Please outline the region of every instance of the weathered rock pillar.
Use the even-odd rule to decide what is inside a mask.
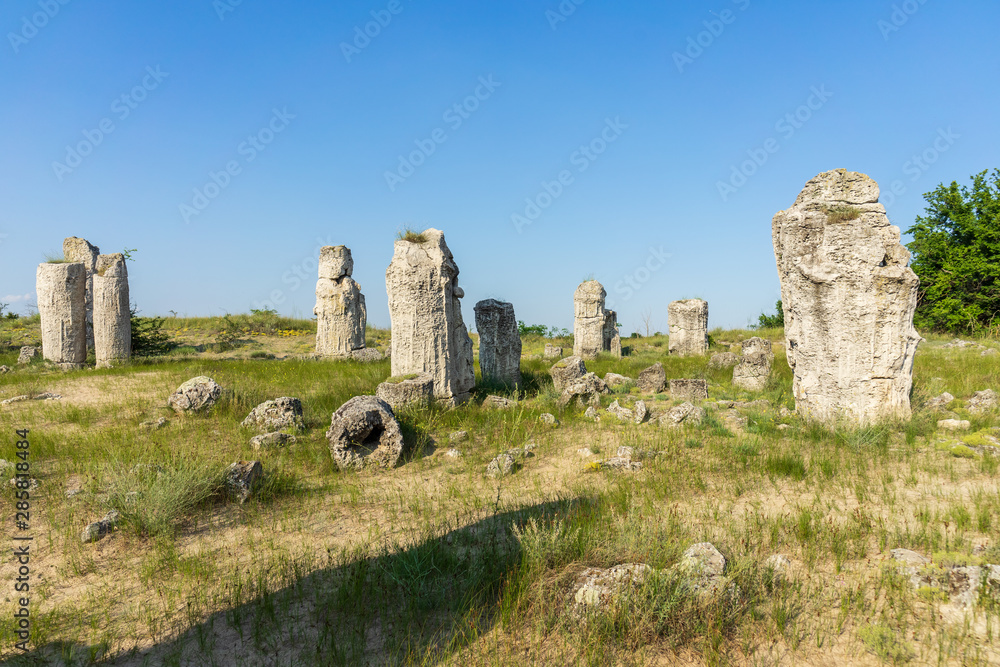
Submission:
[[[366,310],[365,299],[358,284],[351,278],[353,263],[350,249],[344,246],[324,246],[320,252],[316,295],[317,299],[314,313],[317,317],[316,353],[323,356],[338,357],[350,356],[353,351],[365,348]]]
[[[604,287],[597,280],[589,280],[580,284],[574,294],[574,355],[584,359],[595,359],[600,351],[604,350],[604,334],[606,322],[605,300],[606,294]]]
[[[76,237],[68,237],[63,240],[63,252],[64,258],[67,262],[84,264],[86,272],[86,285],[85,289],[87,329],[86,334],[86,344],[89,349],[93,349],[95,344],[94,338],[93,321],[93,276],[97,269],[97,259],[101,250],[84,239]]]
[[[900,229],[890,224],[879,198],[879,185],[866,175],[841,169],[820,174],[807,183],[790,209],[776,213],[771,226],[785,318],[786,355],[794,374],[793,389],[798,414],[822,422],[843,418],[860,424],[891,418],[910,418],[909,396],[915,350],[920,339],[912,324],[920,281],[908,265],[910,254],[900,243]]]
[[[128,276],[125,258],[121,253],[101,255],[97,258],[96,271],[92,278],[93,302],[93,324],[96,361],[97,367],[109,367],[117,362],[128,361],[131,355],[131,321]]]
[[[616,311],[608,310],[605,314],[605,320],[602,338],[602,350],[606,351],[619,358],[622,356],[622,349],[620,336],[617,323],[617,315]]]
[[[394,377],[426,372],[434,376],[434,395],[438,402],[448,405],[456,405],[466,402],[475,383],[472,342],[463,320],[460,300],[465,293],[458,285],[459,270],[440,230],[429,229],[418,235],[410,235],[395,242],[393,257],[386,273],[386,283],[391,321],[391,372]]]
[[[668,349],[670,354],[680,356],[688,356],[706,354],[708,350],[708,303],[700,299],[690,299],[671,302],[668,306],[668,315],[669,337]]]
[[[491,299],[478,302],[474,307],[476,327],[479,337],[479,361],[483,381],[500,383],[516,388],[521,384],[520,363],[522,345],[512,304]]]
[[[734,368],[733,373],[733,382],[734,386],[751,391],[760,391],[764,389],[768,381],[774,358],[770,341],[757,337],[753,337],[742,342],[742,356]]]
[[[36,291],[41,330],[43,357],[63,368],[79,368],[86,362],[87,353],[86,338],[87,323],[86,316],[86,287],[87,275],[84,263],[43,263],[39,265],[36,274]]]

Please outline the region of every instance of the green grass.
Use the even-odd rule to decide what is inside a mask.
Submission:
[[[1000,512],[994,457],[956,458],[917,398],[949,391],[960,400],[994,383],[1000,360],[939,346],[945,339],[929,336],[915,359],[914,420],[863,427],[809,424],[777,413],[791,401],[791,374],[778,347],[772,381],[762,393],[734,389],[730,371],[707,369],[708,356],[677,359],[666,354],[666,336],[629,338],[632,356],[587,361],[587,370],[631,376],[660,361],[669,377],[706,377],[712,401],[768,399],[769,406],[740,410],[749,421],[744,429],[723,426],[724,409],[711,409],[701,426],[674,430],[649,423],[587,422],[578,408],[559,410],[541,351],[550,339],[526,338],[519,405],[512,411],[411,406],[397,413],[412,456],[394,471],[341,472],[332,464],[325,436],[333,411],[354,395],[369,394],[390,375],[390,362],[317,361],[301,356],[268,358],[284,341],[277,333],[254,337],[255,347],[222,354],[197,349],[219,330],[224,318],[166,318],[186,355],[143,360],[121,368],[55,373],[41,363],[0,377],[0,397],[57,390],[66,400],[20,404],[0,410],[3,429],[31,427],[32,470],[45,491],[33,500],[33,527],[50,545],[39,555],[34,664],[87,664],[106,659],[151,664],[222,664],[237,645],[246,664],[643,664],[684,660],[710,664],[800,662],[867,653],[884,662],[996,663],[996,647],[934,616],[941,595],[914,589],[904,577],[882,568],[890,548],[910,548],[935,558],[935,564],[999,562],[998,551],[973,555],[973,547],[992,543]],[[585,567],[607,567],[626,562],[645,563],[656,571],[644,584],[581,625],[568,609],[573,580]],[[294,445],[255,453],[240,422],[255,405],[282,395],[302,399],[306,429]],[[672,569],[688,545],[711,541],[727,558],[727,596],[702,599]],[[163,407],[165,399],[181,382],[198,375],[213,377],[227,392],[210,415],[179,417]],[[222,475],[230,462],[254,458],[263,463],[265,479],[251,500],[241,505],[226,495]],[[532,442],[537,446],[518,472],[499,481],[484,477],[486,465],[496,454]],[[646,452],[641,472],[587,471],[593,460],[611,457],[622,444]],[[94,545],[79,544],[80,529],[113,507],[124,514],[117,532]],[[796,568],[783,584],[763,564],[777,552],[789,556]],[[761,331],[712,331],[715,353]],[[455,430],[470,432],[457,459],[443,455]],[[0,334],[31,337],[36,325],[13,322],[0,325]],[[998,415],[975,415],[973,435],[989,435]],[[664,395],[641,397],[658,414],[678,403]],[[1000,608],[984,597],[976,611],[996,624]],[[628,387],[601,402],[634,403],[639,390]],[[0,488],[0,510],[14,516],[13,490]],[[164,415],[170,423],[159,431],[140,430],[139,423]],[[543,411],[557,415],[561,427],[549,430],[537,421]],[[62,491],[72,476],[85,491],[69,499]],[[0,658],[16,665],[20,659],[3,646]],[[12,631],[10,614],[2,615],[0,634]],[[12,366],[17,342],[0,359]],[[386,332],[371,329],[368,336],[385,341]],[[780,329],[762,334],[781,340]]]

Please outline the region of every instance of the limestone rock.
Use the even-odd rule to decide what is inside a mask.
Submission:
[[[666,375],[662,363],[658,362],[639,373],[637,384],[640,390],[644,393],[659,393],[663,391],[666,385]]]
[[[787,557],[782,554],[774,554],[764,561],[764,566],[772,571],[772,582],[776,585],[783,583],[787,578],[788,572],[791,566],[791,562]]]
[[[111,510],[101,519],[86,526],[83,530],[81,536],[81,542],[86,543],[97,541],[101,539],[112,532],[116,526],[120,518],[120,513],[116,510]]]
[[[931,399],[927,402],[926,407],[929,409],[942,409],[955,400],[954,396],[947,392],[945,392]]]
[[[21,346],[17,363],[20,365],[27,365],[39,355],[39,348],[32,346]]]
[[[693,405],[688,401],[672,408],[665,414],[659,418],[659,425],[671,428],[677,428],[681,426],[699,425],[705,417],[706,413],[704,409]]]
[[[648,410],[644,401],[640,400],[635,402],[634,411],[634,423],[639,424],[645,420],[648,414]]]
[[[620,359],[622,355],[622,347],[618,328],[616,311],[608,310],[605,314],[605,320],[602,335],[602,350],[607,352]]]
[[[8,366],[4,365],[0,365],[0,374],[6,374],[14,371],[14,369]]]
[[[330,428],[326,434],[333,459],[341,469],[353,468],[360,469],[371,466],[391,468],[400,465],[405,449],[405,445],[399,425],[389,404],[374,396],[357,396],[344,403],[333,415]]]
[[[238,461],[230,465],[226,472],[226,486],[229,493],[238,499],[241,504],[248,500],[256,486],[258,486],[263,476],[263,468],[260,461]]]
[[[168,423],[167,419],[163,417],[159,417],[159,418],[155,420],[143,421],[139,426],[147,430],[158,430],[165,427]]]
[[[731,352],[722,352],[724,353],[713,354],[707,366],[711,369],[719,369],[733,367],[740,361],[740,357]]]
[[[635,382],[633,379],[626,376],[610,372],[605,375],[604,380],[609,387],[616,387],[631,383],[634,384]]]
[[[365,348],[352,350],[350,354],[350,358],[363,363],[367,363],[379,361],[385,358],[382,352],[374,348],[369,348]]]
[[[587,418],[592,419],[596,422],[600,422],[601,420],[599,415],[595,407],[592,405],[585,410],[584,416]]]
[[[753,337],[742,342],[743,356],[733,370],[733,385],[749,391],[762,391],[766,386],[774,359],[770,341],[757,337]]]
[[[599,461],[598,466],[602,469],[611,469],[627,471],[636,471],[641,470],[643,466],[641,462],[632,460],[631,456],[618,456]]]
[[[426,372],[434,377],[434,398],[446,405],[456,405],[466,402],[475,383],[472,344],[462,317],[460,300],[465,293],[458,285],[459,270],[441,232],[435,229],[428,229],[421,234],[422,242],[400,239],[395,242],[393,258],[387,270],[386,277],[392,333],[391,371],[394,376]]]
[[[522,345],[518,330],[517,322],[512,304],[491,299],[486,299],[477,303],[474,308],[477,332],[479,336],[479,361],[483,381],[487,383],[497,383],[513,387],[519,387],[521,382],[520,365]]]
[[[539,421],[549,426],[554,427],[558,426],[560,422],[555,416],[549,413],[544,413],[539,416]]]
[[[688,579],[688,585],[691,590],[701,595],[709,595],[722,592],[725,582],[724,572],[726,565],[726,559],[711,543],[705,542],[693,545],[686,550],[675,567],[677,571]]]
[[[320,252],[318,272],[319,276],[316,287],[316,305],[313,312],[317,317],[316,352],[324,357],[351,357],[354,352],[365,348],[366,310],[365,299],[358,284],[350,277],[353,270],[353,261],[350,250],[344,246],[324,246]]]
[[[376,389],[376,396],[387,403],[394,410],[410,404],[425,406],[430,404],[434,396],[434,377],[428,373],[419,373],[399,378],[392,378],[378,385]]]
[[[979,413],[996,410],[998,403],[998,398],[996,392],[990,388],[985,390],[976,392],[971,398],[966,401],[966,408],[972,413]]]
[[[217,402],[222,393],[222,388],[212,379],[205,376],[198,376],[183,383],[168,399],[168,406],[178,413],[207,411]]]
[[[707,380],[701,379],[672,379],[669,383],[671,397],[692,400],[699,400],[708,398]]]
[[[584,613],[589,609],[607,610],[614,608],[631,590],[640,587],[654,570],[650,566],[640,563],[624,563],[607,569],[588,567],[579,574],[575,580],[571,594],[576,614]]]
[[[496,479],[510,475],[515,472],[517,465],[517,461],[513,455],[505,452],[492,459],[487,467],[487,476],[493,479]]]
[[[301,402],[298,398],[290,397],[281,397],[276,399],[266,401],[255,407],[241,423],[241,427],[254,429],[262,433],[268,433],[285,429],[304,430],[303,417],[303,410]]]
[[[565,387],[557,403],[560,407],[564,407],[575,400],[578,406],[582,407],[586,405],[595,406],[600,405],[600,396],[609,392],[608,388],[601,378],[594,373],[587,373],[586,375],[571,382]]]
[[[584,362],[579,356],[573,356],[562,359],[551,367],[549,373],[552,378],[554,387],[557,391],[562,391],[569,383],[584,376],[587,372]]]
[[[75,237],[68,237],[63,240],[63,257],[66,262],[83,264],[85,268],[85,287],[86,329],[86,344],[88,348],[93,348],[95,343],[93,325],[93,277],[97,270],[97,264],[101,250],[84,239]]]
[[[250,444],[254,450],[270,449],[296,443],[296,436],[287,433],[279,432],[272,432],[251,437]]]
[[[890,418],[908,419],[912,415],[909,401],[914,353],[920,338],[912,324],[919,280],[908,265],[909,253],[900,243],[899,229],[889,223],[884,207],[878,203],[879,185],[866,175],[841,169],[820,174],[807,183],[791,208],[776,214],[772,223],[772,236],[782,293],[787,359],[793,371],[793,388],[798,414],[811,420],[832,421],[844,416],[860,424]]]
[[[947,419],[937,421],[937,428],[950,431],[963,430],[967,430],[971,427],[971,423],[967,420]]]
[[[86,268],[83,263],[43,263],[38,266],[36,277],[37,306],[39,311],[43,354],[44,358],[57,364],[62,368],[80,368],[85,363],[87,355],[87,327],[86,290],[88,279]]]
[[[604,411],[616,417],[621,421],[626,421],[630,422],[634,420],[635,413],[631,409],[621,406],[617,400],[616,400]]]
[[[122,253],[98,256],[96,270],[91,279],[93,299],[92,326],[97,368],[109,367],[117,363],[126,362],[131,358],[131,319],[128,275],[125,258]]]
[[[557,358],[562,358],[563,352],[563,348],[547,343],[544,350],[543,358],[548,359]]]
[[[466,441],[470,438],[468,432],[464,430],[450,432],[449,438],[449,442],[454,443],[461,443]]]
[[[510,409],[517,406],[517,401],[504,397],[496,395],[490,395],[485,398],[482,404],[483,409]]]
[[[689,299],[671,302],[668,306],[668,318],[669,334],[668,347],[670,355],[684,356],[701,355],[708,352],[708,303],[700,299]]]
[[[604,348],[606,319],[605,303],[606,293],[604,287],[597,280],[588,280],[580,284],[574,294],[574,355],[583,359],[595,359]]]

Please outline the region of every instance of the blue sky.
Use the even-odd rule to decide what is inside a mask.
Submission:
[[[867,173],[880,183],[891,220],[905,230],[923,210],[923,192],[996,166],[1000,7],[995,1],[815,2],[717,0],[676,3],[534,0],[486,3],[398,0],[278,3],[254,0],[179,0],[169,3],[8,0],[0,13],[0,194],[0,298],[22,313],[33,299],[35,267],[72,235],[85,237],[109,253],[136,247],[130,270],[132,296],[144,314],[213,315],[272,305],[281,313],[311,316],[319,245],[349,245],[372,324],[389,325],[384,276],[399,228],[442,228],[460,268],[467,323],[477,300],[493,297],[513,302],[519,320],[571,328],[573,289],[587,276],[601,280],[627,334],[649,313],[654,329],[665,330],[668,301],[699,296],[710,301],[710,326],[742,326],[780,297],[769,228],[773,214],[791,205],[804,183],[818,172],[841,167]]]

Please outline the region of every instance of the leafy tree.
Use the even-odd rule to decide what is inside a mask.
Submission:
[[[544,325],[537,324],[535,325],[527,325],[522,321],[518,321],[518,330],[519,336],[523,337],[531,335],[535,335],[544,337],[549,329]]]
[[[924,195],[927,205],[925,212],[907,232],[913,235],[913,241],[907,245],[913,256],[911,267],[921,280],[915,323],[917,327],[944,332],[976,332],[989,327],[1000,311],[1000,169],[995,169],[991,175],[986,170],[971,177],[971,187],[960,186],[956,181],[947,186],[940,184],[934,191]]]
[[[757,325],[752,325],[752,329],[780,328],[784,326],[784,318],[782,302],[780,299],[776,302],[776,313],[772,314],[760,313]]]

